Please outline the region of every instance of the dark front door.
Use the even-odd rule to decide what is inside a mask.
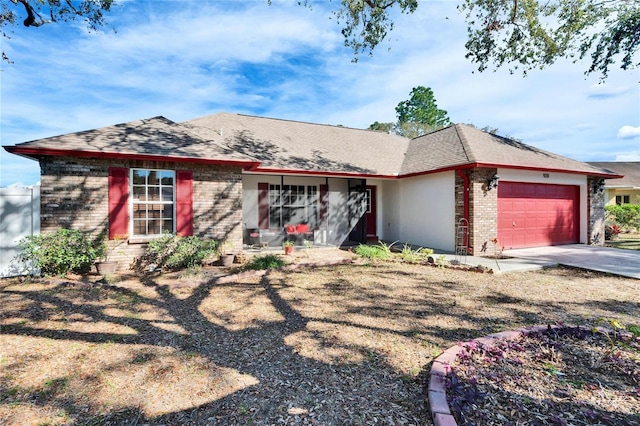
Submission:
[[[367,198],[366,181],[363,180],[358,182],[349,181],[349,213],[351,228],[349,235],[349,240],[353,242],[365,243],[367,234],[367,217],[366,210]]]

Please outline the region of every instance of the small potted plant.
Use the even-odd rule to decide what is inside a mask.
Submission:
[[[220,262],[222,266],[229,267],[233,264],[235,257],[235,253],[233,253],[233,243],[229,241],[225,241],[220,244],[219,249]]]
[[[291,241],[285,241],[283,244],[284,253],[288,255],[292,253],[294,248],[294,243]]]
[[[99,275],[106,275],[113,274],[117,270],[118,262],[110,259],[112,255],[122,242],[128,236],[124,235],[115,235],[112,242],[107,239],[102,241],[99,247],[99,251],[101,260],[95,262],[96,270]]]

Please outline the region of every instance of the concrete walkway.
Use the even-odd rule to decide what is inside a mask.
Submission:
[[[581,268],[588,270],[598,271],[633,278],[640,279],[640,251],[618,249],[607,247],[592,246],[578,244],[510,250],[504,252],[505,256],[513,257],[521,262],[545,262]]]
[[[530,248],[504,251],[505,259],[497,259],[486,257],[467,256],[463,257],[448,253],[435,252],[432,257],[437,260],[441,255],[448,261],[458,260],[463,264],[470,266],[481,266],[492,270],[495,274],[515,272],[524,272],[563,265],[628,277],[640,279],[640,251],[609,248],[577,244],[570,245]],[[293,263],[312,263],[322,261],[341,261],[345,258],[355,257],[351,252],[332,247],[323,248],[314,246],[312,249],[296,248],[293,254],[285,257]],[[265,251],[251,250],[245,251],[250,255],[255,255],[267,253],[282,253],[282,248],[273,248]]]
[[[470,266],[481,266],[492,270],[494,274],[517,272],[524,272],[559,266],[558,263],[544,259],[526,258],[522,259],[518,258],[494,259],[489,257],[463,256],[456,256],[452,254],[437,254],[431,255],[436,259],[443,255],[447,261],[458,261],[462,264]]]
[[[461,257],[450,254],[444,254],[447,261],[458,260],[463,264],[471,266],[481,266],[491,269],[495,273],[524,272],[562,265],[603,272],[633,278],[640,279],[640,251],[616,249],[607,247],[601,247],[577,244],[510,250],[502,252],[507,259],[495,259],[487,257],[477,257],[473,256]],[[438,258],[441,254],[434,254],[433,258]]]

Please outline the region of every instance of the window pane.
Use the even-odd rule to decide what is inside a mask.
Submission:
[[[148,173],[147,184],[150,185],[159,185],[159,184],[158,175],[157,177],[158,172],[155,170],[150,170]]]
[[[294,224],[298,224],[307,222],[307,219],[305,213],[306,208],[304,207],[292,207],[290,210],[290,222]]]
[[[149,205],[148,217],[151,218],[162,218],[162,214],[164,210],[164,205],[160,204]]]
[[[133,177],[132,180],[134,185],[145,185],[146,183],[146,177],[148,172],[144,170],[142,170],[134,169],[132,173]]]
[[[148,235],[154,235],[154,234],[158,235],[162,233],[161,230],[162,221],[157,219],[153,219],[148,221]]]
[[[148,200],[151,201],[159,201],[160,199],[160,188],[156,186],[149,186],[148,189]]]
[[[171,186],[173,186],[174,178],[174,173],[170,171],[161,171],[160,170],[159,175],[162,185]]]
[[[313,186],[308,186],[307,189],[307,201],[308,205],[312,205],[317,204],[317,187]]]
[[[270,222],[269,226],[273,228],[278,228],[283,226],[280,220],[281,211],[281,207],[271,207],[270,210]]]
[[[146,219],[146,206],[142,205],[135,205],[133,209],[133,215],[134,219]]]
[[[133,231],[134,235],[147,235],[146,228],[146,220],[134,220],[133,225],[134,230]]]
[[[166,232],[172,233],[174,228],[173,225],[173,220],[171,219],[167,219],[163,221],[163,227],[162,231],[163,233]]]
[[[142,200],[142,201],[146,200],[146,187],[144,186],[135,186],[134,184],[133,189],[133,196],[134,200]]]
[[[163,185],[162,190],[162,201],[173,201],[173,187],[164,187]]]

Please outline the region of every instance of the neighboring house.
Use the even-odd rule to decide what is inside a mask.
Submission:
[[[64,226],[128,237],[128,248],[120,257],[128,260],[141,253],[143,244],[164,231],[228,240],[237,248],[248,243],[280,244],[290,225],[308,225],[307,236],[318,244],[340,244],[381,239],[452,251],[462,246],[475,255],[493,254],[496,249],[575,243],[603,244],[604,197],[599,185],[603,179],[622,178],[617,174],[464,125],[454,125],[412,140],[374,131],[223,113],[178,123],[159,117],[3,147],[9,152],[38,160],[41,167],[41,230],[47,231]],[[469,233],[461,232],[466,219]]]
[[[620,178],[612,179],[607,180],[605,186],[605,205],[624,204],[640,204],[640,162],[588,162],[593,166],[604,169],[619,175],[624,175]]]

